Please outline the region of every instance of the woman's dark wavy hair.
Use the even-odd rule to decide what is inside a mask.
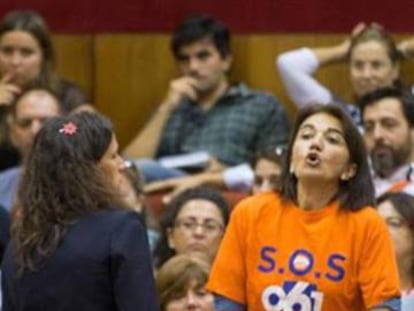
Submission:
[[[41,48],[43,59],[39,80],[46,85],[51,84],[53,79],[51,73],[54,61],[54,51],[50,34],[47,24],[41,15],[34,11],[27,10],[29,11],[12,11],[5,16],[0,23],[0,38],[7,32],[19,30],[29,33],[38,43]]]
[[[402,216],[404,220],[407,224],[414,239],[414,196],[411,195],[404,192],[389,192],[380,196],[377,200],[377,205],[387,201],[391,202],[395,210]],[[413,259],[411,269],[412,272],[411,275],[414,275],[414,252],[412,255]],[[412,279],[414,283],[414,278],[412,278]]]
[[[215,189],[206,187],[195,187],[197,188],[190,189],[182,193],[172,200],[168,205],[160,219],[160,238],[154,251],[154,256],[156,260],[156,266],[159,267],[170,258],[175,255],[175,251],[169,247],[168,240],[168,229],[173,228],[178,214],[184,205],[188,202],[195,199],[201,199],[209,201],[213,203],[217,206],[221,213],[224,225],[227,226],[230,210],[228,203],[219,191]]]
[[[24,165],[23,175],[18,190],[18,201],[14,209],[14,219],[12,229],[12,237],[17,257],[21,270],[27,269],[34,270],[38,262],[51,254],[58,245],[69,226],[75,223],[78,218],[85,214],[105,208],[110,208],[117,199],[115,193],[98,164],[111,142],[113,135],[113,129],[110,121],[97,113],[82,112],[63,117],[54,118],[47,121],[36,137]],[[63,132],[63,126],[71,123],[76,126],[76,131],[72,134]]]
[[[317,114],[327,114],[339,120],[342,126],[344,134],[344,138],[350,155],[350,162],[357,164],[356,175],[347,181],[338,180],[339,186],[336,196],[339,202],[340,208],[346,210],[356,211],[366,206],[374,206],[374,189],[370,173],[365,146],[362,138],[357,128],[348,114],[340,107],[334,104],[322,105],[318,104],[314,104],[299,110],[290,138],[285,158],[285,162],[282,169],[281,182],[281,195],[284,200],[297,203],[297,179],[295,175],[290,172],[290,164],[292,156],[292,149],[298,132],[303,122],[311,116]]]

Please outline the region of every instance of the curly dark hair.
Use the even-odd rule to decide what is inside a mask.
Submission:
[[[84,112],[62,117],[54,118],[47,121],[36,137],[24,165],[23,175],[18,190],[18,201],[14,209],[13,215],[12,236],[18,261],[22,270],[27,269],[33,270],[40,260],[50,255],[58,245],[69,226],[75,223],[80,216],[104,208],[112,208],[117,199],[116,193],[100,168],[98,164],[108,147],[113,137],[113,129],[110,121],[97,113]],[[63,131],[63,126],[70,124],[77,127],[73,133]]]
[[[154,256],[156,260],[156,266],[159,267],[170,258],[175,255],[175,251],[169,247],[168,240],[168,229],[173,228],[178,214],[184,205],[189,201],[196,199],[203,199],[212,202],[217,206],[221,213],[224,225],[227,226],[229,219],[230,208],[227,202],[220,192],[220,191],[212,188],[204,187],[195,187],[197,188],[190,189],[182,193],[172,200],[170,204],[166,208],[160,220],[160,233],[161,235],[154,251]]]

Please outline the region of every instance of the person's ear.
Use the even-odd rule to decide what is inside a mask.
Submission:
[[[223,57],[223,71],[227,73],[230,69],[232,65],[233,61],[233,55],[230,53],[229,53]]]
[[[291,175],[295,175],[295,169],[292,163],[289,167],[289,172]]]
[[[351,179],[356,175],[357,169],[357,165],[354,163],[350,164],[348,166],[345,170],[340,176],[340,179],[343,181],[347,181]]]
[[[18,146],[18,139],[16,136],[16,132],[15,117],[10,113],[9,113],[6,118],[6,124],[8,128],[8,133],[11,144],[15,147]]]
[[[169,248],[174,249],[175,249],[175,245],[173,236],[173,232],[172,228],[167,228],[167,239]]]
[[[398,61],[393,64],[392,73],[392,77],[393,81],[395,81],[399,79],[400,75],[400,65]]]
[[[12,126],[14,122],[14,118],[12,114],[13,113],[8,113],[6,119],[7,124],[10,128]]]

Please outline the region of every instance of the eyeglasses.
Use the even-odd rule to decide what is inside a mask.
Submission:
[[[397,217],[387,217],[385,220],[388,226],[395,228],[400,228],[407,224],[407,223],[403,218]]]
[[[193,219],[177,219],[175,222],[174,227],[179,228],[188,232],[194,232],[200,225],[204,232],[205,232],[209,234],[216,233],[223,230],[224,228],[223,224],[222,224],[217,221],[213,219],[210,219],[200,223]]]

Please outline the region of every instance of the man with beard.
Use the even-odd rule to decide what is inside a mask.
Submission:
[[[412,157],[413,152],[414,126],[414,98],[411,92],[405,91],[395,88],[388,87],[382,88],[365,95],[359,102],[363,118],[364,136],[367,149],[370,156],[374,177],[374,183],[377,197],[385,192],[394,191],[407,190],[414,187],[414,179]]]
[[[171,46],[181,77],[171,81],[166,96],[149,122],[124,151],[124,155],[130,158],[144,158],[157,159],[161,157],[199,152],[204,152],[206,165],[198,171],[219,171],[226,167],[250,162],[257,152],[286,143],[288,136],[288,120],[286,110],[276,98],[268,94],[250,90],[246,85],[240,83],[233,85],[229,82],[227,75],[232,63],[232,55],[230,49],[230,34],[225,23],[208,16],[200,16],[187,19],[179,25],[173,34]],[[186,175],[187,171],[161,167],[157,161],[142,160],[137,162],[147,181],[158,180]]]

